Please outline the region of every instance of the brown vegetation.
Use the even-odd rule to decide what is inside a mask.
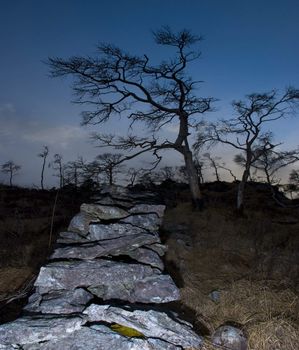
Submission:
[[[53,236],[50,238],[52,215],[57,190],[50,191],[32,190],[13,187],[0,186],[0,193],[0,294],[0,323],[6,322],[17,317],[25,300],[24,299],[30,290],[35,277],[38,272],[40,267],[45,261],[49,255],[56,240],[57,233],[66,228],[71,218],[79,209],[80,204],[84,201],[85,196],[78,191],[70,190],[59,191],[53,221]]]
[[[299,332],[299,269],[298,265],[299,231],[298,209],[281,208],[276,205],[266,187],[260,184],[249,184],[246,200],[248,204],[247,216],[236,217],[233,211],[237,188],[235,184],[214,183],[205,185],[205,192],[208,208],[203,212],[194,212],[188,202],[181,202],[188,199],[188,195],[183,192],[178,193],[179,204],[175,207],[167,210],[164,222],[164,238],[168,246],[167,263],[168,268],[180,284],[182,296],[182,305],[195,313],[195,323],[205,334],[205,343],[204,350],[215,349],[210,342],[210,336],[217,327],[224,324],[234,324],[240,326],[248,336],[250,350],[297,349]],[[220,302],[213,302],[208,294],[216,290],[220,292]]]

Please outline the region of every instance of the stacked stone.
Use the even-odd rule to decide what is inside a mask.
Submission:
[[[153,195],[131,193],[127,189],[118,187],[109,187],[91,204],[82,204],[80,212],[71,221],[67,232],[60,233],[57,247],[46,266],[42,267],[35,283],[35,291],[24,310],[25,315],[13,322],[0,326],[0,349],[22,349],[26,350],[41,349],[45,350],[58,349],[108,349],[129,350],[164,349],[175,350],[201,346],[202,338],[194,333],[190,324],[178,318],[174,313],[157,311],[151,305],[165,303],[179,299],[179,291],[170,276],[164,273],[164,267],[161,257],[165,252],[165,246],[161,244],[158,231],[163,215],[165,206],[153,203]],[[113,323],[139,333],[136,337],[127,337],[113,330]]]

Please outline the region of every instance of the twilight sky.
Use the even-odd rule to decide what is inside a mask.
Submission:
[[[71,103],[72,97],[69,80],[48,78],[48,68],[43,62],[50,56],[68,57],[74,55],[87,55],[95,53],[95,45],[101,42],[112,43],[136,54],[146,54],[156,60],[169,56],[167,52],[153,43],[150,31],[168,25],[175,30],[186,28],[205,38],[198,44],[202,55],[190,71],[194,79],[204,80],[199,91],[200,96],[212,96],[218,99],[215,112],[206,118],[231,117],[230,102],[252,92],[265,92],[274,88],[281,91],[288,85],[299,87],[299,20],[299,0],[147,0],[0,0],[0,165],[10,159],[23,166],[21,172],[15,179],[15,183],[31,186],[39,184],[41,165],[41,159],[36,156],[45,145],[49,146],[51,159],[56,152],[62,154],[65,161],[75,160],[78,155],[90,160],[101,151],[94,148],[89,139],[92,127],[82,128],[80,124],[82,107]],[[298,146],[299,117],[271,124],[276,140],[285,142],[288,147]],[[126,127],[126,123],[117,120],[106,125],[100,130],[115,131]],[[52,186],[58,182],[47,168],[45,178],[46,185]],[[229,164],[232,157],[231,151],[222,149],[218,154]],[[180,159],[172,153],[164,164],[171,165],[175,162],[180,165]],[[0,173],[0,180],[6,181],[6,177]],[[173,130],[164,130],[170,135]]]

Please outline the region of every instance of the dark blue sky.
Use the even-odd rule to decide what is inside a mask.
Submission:
[[[169,53],[154,45],[150,31],[166,24],[176,30],[186,28],[205,37],[199,46],[202,53],[201,59],[192,68],[191,72],[194,78],[206,81],[199,90],[202,96],[210,95],[219,99],[216,116],[226,116],[229,112],[229,104],[231,100],[241,98],[247,93],[268,91],[274,88],[281,90],[290,85],[299,86],[299,20],[299,0],[208,0],[187,0],[183,1],[173,0],[109,0],[88,1],[70,0],[0,0],[0,43],[1,47],[0,66],[0,163],[12,159],[23,165],[22,176],[24,183],[38,183],[39,160],[36,156],[44,144],[48,144],[52,153],[59,152],[64,154],[65,160],[75,159],[78,154],[95,154],[95,150],[87,141],[88,130],[80,128],[80,108],[70,103],[71,98],[70,81],[48,78],[48,68],[43,62],[50,56],[68,57],[72,55],[85,55],[94,53],[96,44],[100,42],[111,42],[138,54],[146,53],[157,60]],[[289,140],[292,145],[296,144],[299,124],[297,120],[281,123],[274,131],[282,141]],[[113,123],[108,127],[115,127]]]

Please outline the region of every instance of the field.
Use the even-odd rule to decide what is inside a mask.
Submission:
[[[237,216],[234,210],[236,190],[236,184],[220,183],[204,184],[204,191],[206,207],[203,212],[193,211],[189,201],[188,189],[179,186],[175,191],[173,185],[158,188],[161,198],[168,204],[161,232],[162,241],[167,244],[166,267],[181,289],[182,301],[178,307],[182,316],[193,321],[195,328],[205,336],[204,350],[214,349],[210,342],[210,336],[217,327],[223,324],[237,325],[244,330],[249,340],[249,348],[259,350],[294,350],[298,348],[299,330],[299,304],[298,300],[299,288],[299,208],[281,208],[274,202],[268,189],[260,184],[249,184],[246,199],[247,208],[243,216]],[[43,191],[2,187],[0,193],[0,323],[7,322],[18,316],[40,267],[51,253],[58,233],[66,228],[72,216],[78,212],[80,204],[87,200],[90,193],[72,188],[61,191]],[[214,291],[220,299],[213,301],[210,293]],[[286,201],[286,205],[295,205],[290,201]]]

